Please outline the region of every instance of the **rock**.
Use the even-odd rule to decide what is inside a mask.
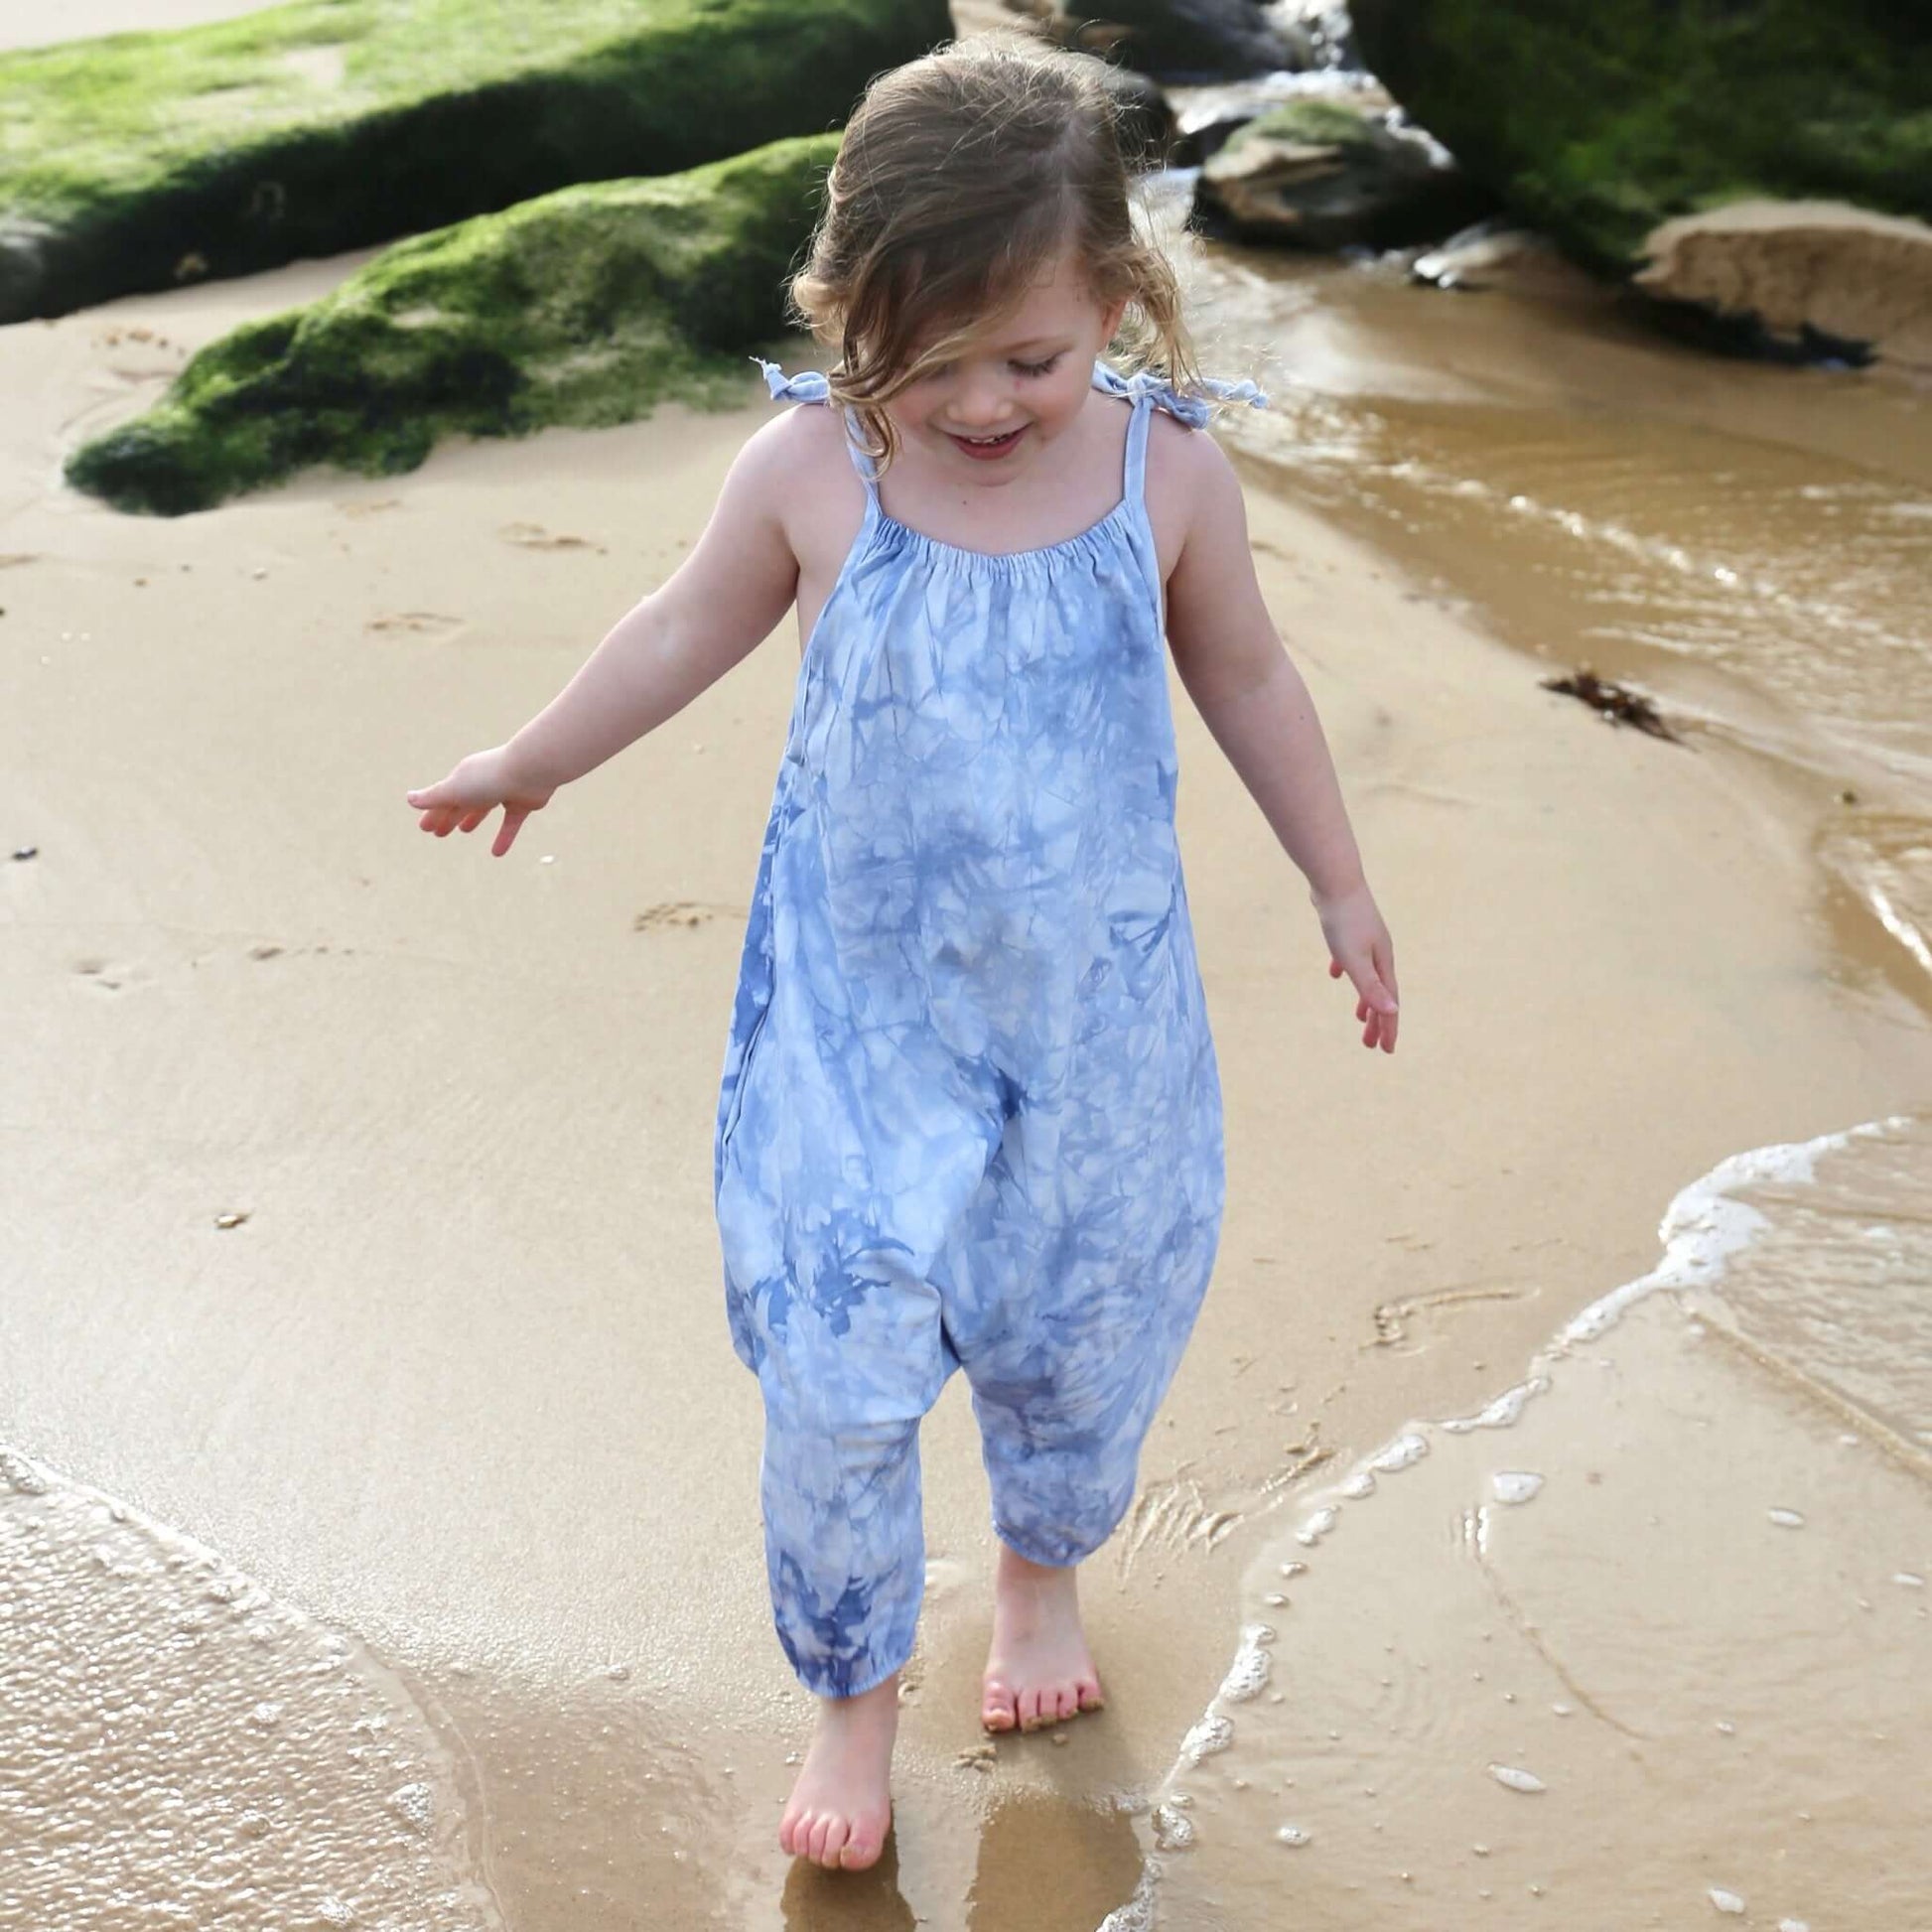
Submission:
[[[1673,219],[1656,228],[1642,244],[1649,261],[1632,278],[1650,298],[1693,306],[1746,333],[1745,346],[1797,358],[1833,351],[1842,359],[1860,361],[1873,352],[1896,361],[1932,366],[1932,225],[1834,203],[1744,201]]]
[[[1548,238],[1498,217],[1491,217],[1463,229],[1417,256],[1409,267],[1413,278],[1444,290],[1474,291],[1500,286],[1522,287],[1538,285],[1552,276],[1561,277],[1563,266]],[[1572,267],[1568,276],[1581,283],[1586,279]]]
[[[815,216],[838,137],[823,135],[772,144],[741,157],[671,177],[581,185],[389,247],[317,302],[249,324],[200,350],[152,411],[82,446],[67,463],[68,481],[123,509],[173,514],[199,510],[322,461],[374,476],[414,470],[442,435],[518,436],[550,424],[609,425],[638,418],[667,395],[696,403],[744,401],[761,390],[743,351],[780,332],[785,278]]]
[[[173,32],[135,34],[0,55],[0,323],[64,313],[117,295],[206,275],[229,277],[428,230],[578,182],[670,174],[789,135],[814,134],[842,122],[871,74],[923,53],[950,31],[944,0],[548,0],[522,7],[447,0],[296,0],[236,19]]]
[[[1166,81],[1230,77],[1317,66],[1317,42],[1293,16],[1293,9],[1265,6],[1258,0],[1095,0],[1093,7],[1070,7],[1047,0],[1008,0],[1015,10],[1059,44],[1101,54]]]
[[[1735,200],[1829,198],[1904,216],[1932,213],[1932,40],[1921,8],[1843,7],[1834,0],[1755,0],[1751,7],[1661,5],[1619,7],[1584,0],[1353,0],[1357,49],[1393,95],[1520,217],[1592,267],[1623,274],[1643,260],[1649,236],[1668,219]]]
[[[1394,102],[1370,75],[1333,69],[1296,72],[1280,72],[1200,85],[1171,85],[1166,92],[1173,117],[1174,135],[1171,163],[1176,166],[1200,166],[1240,128],[1274,107],[1305,99],[1341,98],[1362,108],[1386,111]]]
[[[1382,249],[1432,237],[1465,222],[1490,205],[1490,199],[1461,176],[1427,136],[1391,128],[1377,112],[1336,99],[1307,99],[1268,111],[1237,131],[1202,167],[1195,205],[1206,226],[1223,226],[1241,238],[1280,241],[1316,250],[1361,244]]]

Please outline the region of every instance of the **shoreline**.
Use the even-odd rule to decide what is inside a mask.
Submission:
[[[797,657],[788,629],[645,745],[582,783],[496,863],[473,840],[424,842],[400,792],[528,714],[689,541],[739,438],[764,409],[440,450],[420,472],[373,482],[312,472],[289,488],[170,524],[119,518],[58,488],[58,455],[82,418],[132,411],[176,348],[341,275],[342,261],[132,301],[12,332],[5,488],[0,665],[20,701],[0,727],[0,798],[10,842],[42,853],[8,870],[7,965],[21,991],[17,1136],[0,1267],[20,1287],[0,1350],[0,1413],[16,1446],[204,1541],[286,1599],[355,1629],[454,1732],[491,1882],[517,1925],[620,1926],[643,1895],[719,1924],[835,1923],[833,1909],[973,1911],[975,1932],[1029,1922],[994,1870],[1052,1851],[1077,1868],[1054,1907],[1083,1932],[1133,1887],[1141,1854],[1127,1804],[1151,1793],[1227,1669],[1245,1572],[1300,1498],[1409,1415],[1469,1414],[1574,1311],[1655,1265],[1654,1216],[1682,1183],[1735,1151],[1888,1113],[1932,1074],[1932,1037],[1898,993],[1846,998],[1808,914],[1816,889],[1799,818],[1725,749],[1692,756],[1608,729],[1392,563],[1298,507],[1249,492],[1269,605],[1316,698],[1403,967],[1404,1050],[1365,1056],[1295,874],[1175,686],[1182,845],[1229,1108],[1230,1213],[1208,1306],[1144,1461],[1138,1514],[1090,1569],[1089,1619],[1114,1702],[1107,1722],[1000,1745],[980,1770],[973,1713],[991,1544],[969,1414],[955,1384],[925,1430],[931,1586],[900,1757],[900,1845],[872,1886],[787,1871],[768,1830],[808,1714],[766,1629],[756,1509],[757,1393],[728,1352],[710,1217],[707,1138],[739,935]],[[106,343],[135,321],[176,346]]]

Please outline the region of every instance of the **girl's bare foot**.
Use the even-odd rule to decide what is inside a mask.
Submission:
[[[1104,1700],[1078,1615],[1076,1567],[1052,1568],[1032,1564],[1002,1542],[999,1551],[992,1642],[983,1686],[982,1725],[988,1731],[1033,1730],[1102,1707]]]
[[[778,1840],[784,1852],[830,1868],[861,1869],[878,1862],[892,1821],[889,1773],[897,1725],[897,1673],[880,1685],[854,1698],[820,1700],[815,1733],[781,1820]]]

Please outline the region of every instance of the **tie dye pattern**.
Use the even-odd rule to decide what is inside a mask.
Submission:
[[[1041,549],[992,556],[943,544],[894,520],[868,478],[865,519],[806,646],[754,891],[716,1116],[715,1187],[732,1342],[761,1384],[766,1423],[761,1494],[775,1628],[795,1672],[819,1696],[855,1696],[888,1678],[909,1655],[924,1582],[917,1428],[955,1366],[971,1384],[999,1537],[1034,1563],[1072,1565],[1104,1543],[1132,1501],[1141,1445],[1191,1328],[1213,1265],[1224,1191],[1220,1091],[1173,826],[1177,776],[1156,551],[1142,496],[1150,419],[1157,407],[1198,427],[1206,404],[1096,364],[1094,387],[1130,403],[1122,501],[1086,532]],[[764,366],[773,396],[825,401],[824,378]],[[1225,398],[1260,402],[1245,384],[1215,386]]]

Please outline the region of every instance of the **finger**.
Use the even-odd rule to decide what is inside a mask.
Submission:
[[[529,808],[505,805],[504,820],[492,849],[493,856],[502,856],[508,852],[523,821],[529,814]]]
[[[1365,1002],[1376,1012],[1385,1016],[1392,1016],[1398,1011],[1399,1003],[1394,991],[1372,964],[1365,966],[1356,984]]]
[[[1392,997],[1399,1003],[1399,991],[1396,974],[1393,942],[1384,934],[1380,941],[1371,946],[1371,957],[1375,970]]]

